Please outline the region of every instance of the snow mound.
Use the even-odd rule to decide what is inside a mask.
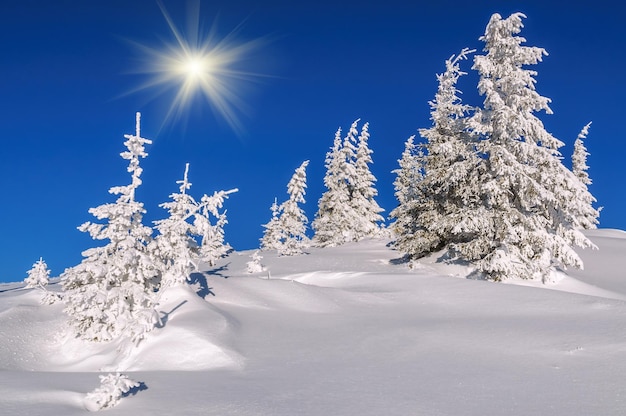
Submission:
[[[243,359],[230,343],[236,333],[237,321],[201,298],[187,286],[178,286],[164,290],[159,307],[163,324],[152,331],[136,346],[128,341],[103,343],[90,343],[66,336],[57,343],[58,349],[57,363],[60,367],[70,371],[197,371],[221,368],[242,368]]]
[[[119,369],[126,371],[164,371],[168,370],[185,371],[197,371],[222,368],[239,369],[243,367],[244,359],[234,346],[239,322],[234,317],[201,298],[186,285],[166,289],[161,298],[160,308],[163,326],[154,330],[123,360],[119,364]]]
[[[41,292],[33,289],[27,290],[20,287],[10,287],[0,303],[0,339],[7,340],[0,343],[0,370],[55,371],[93,372],[102,371],[196,371],[221,368],[240,369],[245,361],[232,345],[236,334],[237,320],[201,298],[187,286],[168,288],[162,295],[160,308],[163,325],[147,334],[146,338],[136,347],[126,341],[115,341],[104,343],[92,343],[75,338],[69,332],[62,304],[40,306]]]
[[[284,310],[317,313],[331,313],[338,310],[336,299],[322,287],[310,287],[295,280],[295,276],[278,279],[265,279],[233,277],[226,280],[217,280],[212,282],[215,297],[210,302],[216,305],[227,305],[242,308],[268,310]]]

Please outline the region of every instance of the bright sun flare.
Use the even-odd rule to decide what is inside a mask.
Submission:
[[[186,37],[178,30],[163,5],[159,1],[159,6],[176,42],[166,43],[163,49],[154,49],[141,45],[137,45],[146,53],[149,60],[146,66],[141,72],[152,75],[151,79],[137,90],[156,87],[161,88],[161,92],[172,89],[176,91],[164,122],[180,119],[197,96],[203,97],[210,105],[214,112],[222,118],[236,131],[241,132],[241,124],[237,115],[246,110],[245,104],[236,91],[242,82],[252,80],[260,75],[241,69],[241,67],[261,45],[262,41],[258,39],[241,43],[234,40],[237,30],[218,40],[214,29],[205,34],[200,33],[199,26],[200,18],[198,1],[194,10],[190,10],[189,20],[192,24]]]
[[[196,78],[194,77],[201,76],[205,70],[203,63],[200,59],[195,58],[188,61],[184,67],[185,72],[191,77]]]

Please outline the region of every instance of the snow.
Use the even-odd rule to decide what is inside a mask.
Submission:
[[[42,291],[24,288],[24,283],[0,284],[0,415],[85,415],[85,396],[100,386],[99,376],[119,372],[142,384],[104,414],[117,415],[409,415],[621,415],[626,413],[626,387],[622,381],[626,368],[626,282],[622,275],[626,267],[626,232],[600,229],[584,232],[600,249],[580,251],[586,270],[568,270],[546,285],[536,282],[496,283],[465,278],[472,269],[462,264],[449,264],[440,252],[409,267],[384,240],[367,240],[331,248],[309,248],[307,254],[285,258],[270,250],[263,253],[264,272],[249,274],[246,266],[253,251],[235,252],[193,277],[195,285],[168,288],[159,299],[163,325],[149,333],[137,348],[120,342],[92,343],[70,337],[62,304],[40,305]],[[50,279],[49,291],[61,291],[57,279]]]

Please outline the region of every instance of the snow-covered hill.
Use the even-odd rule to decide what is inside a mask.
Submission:
[[[167,290],[160,301],[164,326],[151,332],[137,348],[122,344],[90,344],[67,337],[61,305],[40,305],[41,292],[23,289],[23,284],[0,284],[0,415],[85,415],[84,396],[99,385],[98,374],[119,370],[144,384],[107,413],[111,415],[451,415],[626,415],[626,287],[626,232],[600,229],[588,234],[601,250],[581,253],[587,269],[557,276],[554,283],[499,284],[465,278],[469,270],[461,265],[449,265],[435,255],[410,270],[384,242],[374,240],[327,249],[311,249],[308,255],[281,258],[264,252],[265,273],[246,274],[246,264],[253,252],[232,253],[214,269],[194,275],[194,286]]]

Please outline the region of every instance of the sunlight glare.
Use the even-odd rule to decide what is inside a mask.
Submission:
[[[164,122],[171,121],[182,117],[198,96],[204,98],[216,115],[225,120],[234,131],[241,133],[242,127],[238,114],[247,110],[245,103],[235,90],[240,87],[242,82],[255,80],[259,75],[240,68],[251,60],[251,56],[262,44],[261,38],[245,42],[238,42],[234,39],[241,26],[224,37],[218,39],[213,26],[208,33],[200,33],[199,26],[200,18],[199,1],[191,12],[188,20],[192,23],[189,28],[189,32],[185,37],[178,29],[162,3],[158,2],[175,42],[165,43],[163,49],[155,49],[142,45],[136,45],[145,52],[149,60],[145,68],[140,72],[152,75],[151,79],[136,90],[159,87],[163,93],[170,89],[176,91]]]

